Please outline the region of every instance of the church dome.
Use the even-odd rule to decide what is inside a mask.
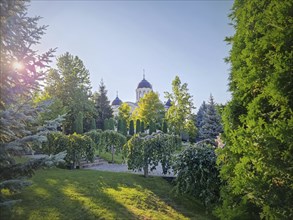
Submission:
[[[165,106],[170,107],[172,106],[171,101],[169,98],[165,104]]]
[[[115,99],[114,101],[113,99],[112,105],[117,105],[118,106],[122,104],[122,102],[118,97],[118,95]]]
[[[137,88],[139,89],[140,88],[148,88],[152,89],[152,85],[146,80],[144,79],[139,83]]]

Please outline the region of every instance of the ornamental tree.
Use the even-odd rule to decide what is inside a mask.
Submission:
[[[123,146],[126,142],[126,137],[123,135],[115,131],[109,130],[107,130],[100,133],[99,149],[104,150],[108,152],[111,152],[112,156],[112,163],[114,163],[114,157],[115,153],[117,153],[122,152],[122,148]]]
[[[254,0],[246,1],[235,0],[230,16],[236,33],[226,40],[233,45],[227,60],[231,65],[229,88],[233,97],[225,108],[223,115],[225,147],[219,150],[218,162],[221,167],[220,175],[224,183],[221,190],[222,205],[217,211],[217,215],[222,219],[252,218],[275,219],[293,219],[292,203],[293,199],[293,175],[292,171],[293,163],[293,89],[292,60],[293,56],[292,45],[293,34],[292,29],[292,16],[293,6],[292,1],[279,1],[275,0],[261,1]]]
[[[144,176],[148,178],[149,167],[151,171],[155,169],[158,164],[161,163],[163,169],[163,173],[166,174],[171,167],[172,161],[172,156],[175,150],[180,148],[181,144],[181,140],[178,136],[165,134],[161,132],[158,132],[151,135],[143,136],[139,134],[134,135],[129,141],[125,144],[124,149],[127,155],[128,168],[133,170],[137,169],[140,170],[144,169]]]
[[[174,172],[177,176],[175,182],[175,188],[178,193],[188,194],[200,200],[204,204],[207,209],[214,205],[219,201],[220,195],[220,189],[221,181],[219,177],[219,170],[216,164],[216,155],[213,146],[205,142],[199,142],[198,144],[189,146],[183,151],[179,154],[176,157],[174,168]]]

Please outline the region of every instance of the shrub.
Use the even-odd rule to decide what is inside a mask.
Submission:
[[[220,186],[219,171],[216,165],[216,155],[213,148],[210,145],[205,144],[199,145],[190,146],[177,156],[176,163],[174,167],[174,172],[178,174],[178,175],[175,181],[175,186],[176,192],[189,194],[195,197],[200,199],[205,206],[208,207],[218,202],[219,198]]]

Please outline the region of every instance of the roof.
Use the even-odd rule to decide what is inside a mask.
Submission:
[[[152,85],[146,80],[144,79],[139,83],[137,88],[148,88],[152,89]]]
[[[171,107],[172,106],[171,101],[169,98],[165,104],[165,106]]]
[[[122,102],[119,98],[118,96],[113,100],[112,105],[121,105],[122,103]]]

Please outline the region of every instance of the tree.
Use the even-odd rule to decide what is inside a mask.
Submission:
[[[175,188],[177,192],[191,195],[200,200],[204,204],[206,208],[210,208],[218,202],[220,197],[220,189],[221,181],[219,177],[219,170],[216,164],[216,155],[214,149],[214,147],[204,142],[200,142],[193,146],[189,146],[182,152],[176,157],[174,168],[174,172],[177,176],[175,182]]]
[[[199,130],[201,126],[202,128],[202,124],[204,116],[206,113],[207,107],[207,105],[204,100],[202,104],[200,107],[196,116],[196,126]]]
[[[151,171],[155,169],[158,164],[161,163],[163,170],[163,172],[165,175],[170,168],[172,163],[172,155],[175,150],[180,148],[181,144],[181,141],[178,136],[165,134],[161,132],[156,133],[151,134],[153,135],[148,135],[144,137],[139,134],[134,135],[124,146],[127,157],[128,168],[133,170],[137,169],[139,170],[144,169],[144,176],[148,178],[149,166]]]
[[[91,87],[89,77],[89,71],[85,67],[82,61],[76,56],[71,55],[68,51],[66,53],[57,58],[57,69],[51,69],[46,79],[45,93],[48,93],[49,97],[54,99],[58,99],[62,102],[62,106],[66,107],[67,111],[66,120],[63,124],[63,128],[65,133],[71,133],[75,132],[75,121],[80,111],[83,115],[83,121],[87,122],[94,115],[94,111],[93,102],[89,99],[91,95]],[[84,126],[89,128],[89,125]]]
[[[217,215],[223,219],[239,218],[292,219],[293,215],[292,203],[293,199],[293,177],[292,173],[293,161],[292,147],[293,139],[293,106],[292,43],[293,34],[292,29],[292,1],[282,1],[270,0],[261,2],[256,0],[246,1],[235,0],[230,17],[236,30],[234,35],[226,40],[233,45],[227,60],[231,64],[230,81],[229,86],[232,96],[223,113],[224,135],[225,147],[219,150],[218,162],[221,166],[221,178],[225,183],[221,188],[222,205],[217,211]]]
[[[168,133],[168,126],[166,120],[164,120],[163,125],[162,131],[165,133]]]
[[[74,122],[74,131],[79,134],[82,134],[83,132],[83,113],[81,112],[79,112],[76,117],[76,118]]]
[[[141,133],[144,133],[145,131],[144,121],[141,121]]]
[[[156,126],[154,122],[152,120],[149,125],[149,132],[150,136],[151,134],[156,132]]]
[[[172,83],[172,93],[165,92],[165,96],[166,98],[171,100],[171,106],[168,110],[166,114],[166,119],[169,125],[169,129],[176,134],[180,134],[183,132],[188,132],[184,129],[186,128],[186,124],[192,117],[192,111],[195,107],[193,105],[192,97],[188,92],[187,83],[185,83],[181,85],[181,81],[179,77],[177,76],[176,76]]]
[[[160,100],[159,101],[159,97],[157,93],[151,91],[143,96],[139,101],[138,103],[138,107],[134,110],[133,115],[136,119],[139,119],[145,123],[145,126],[149,126],[151,122],[155,123],[163,121],[162,120],[162,112],[164,112],[164,107]]]
[[[119,106],[118,111],[118,116],[120,119],[125,121],[128,129],[129,126],[129,123],[131,115],[131,108],[127,103],[123,103]]]
[[[134,135],[134,124],[133,120],[130,121],[129,130],[129,135],[132,135],[130,136]]]
[[[136,122],[136,134],[137,134],[141,132],[141,124],[139,119],[137,119]]]
[[[222,127],[221,120],[220,116],[217,111],[215,105],[212,95],[211,94],[210,99],[208,105],[205,105],[205,110],[202,115],[198,115],[201,116],[202,116],[202,120],[200,122],[198,140],[202,140],[206,139],[215,140],[220,133],[222,133],[223,129]]]
[[[112,163],[114,163],[114,157],[115,153],[122,152],[122,148],[123,146],[126,142],[126,137],[123,135],[115,131],[114,131],[106,130],[108,131],[103,131],[100,135],[100,137],[99,148],[102,149],[106,150],[108,152],[110,151],[112,155]]]
[[[25,1],[15,0],[16,1],[3,0],[0,4],[1,12],[0,31],[1,45],[0,49],[1,53],[0,106],[0,206],[9,206],[21,201],[16,199],[12,200],[7,198],[7,191],[11,194],[21,191],[23,187],[25,187],[31,184],[26,178],[33,175],[35,170],[42,167],[53,165],[63,160],[65,154],[63,153],[53,156],[35,160],[31,160],[22,164],[17,164],[14,158],[15,155],[22,155],[26,152],[32,152],[31,143],[40,144],[48,139],[46,137],[49,132],[56,130],[63,119],[60,117],[54,120],[47,121],[44,125],[40,125],[38,120],[38,114],[46,109],[51,102],[45,102],[35,105],[32,101],[33,97],[32,93],[39,89],[43,78],[47,72],[47,66],[53,56],[54,49],[43,54],[39,54],[31,48],[38,43],[44,33],[46,26],[38,26],[39,17],[27,17],[27,6]]]
[[[99,86],[99,92],[95,94],[94,93],[94,98],[95,106],[97,114],[96,118],[97,128],[100,129],[104,130],[104,120],[107,118],[112,118],[113,116],[113,111],[110,105],[110,102],[107,96],[107,91],[104,83],[102,79]]]

